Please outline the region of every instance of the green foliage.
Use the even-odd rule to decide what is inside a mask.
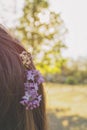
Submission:
[[[16,33],[18,37],[22,42],[27,49],[29,48],[29,49],[34,57],[35,63],[40,70],[44,72],[42,73],[51,73],[60,72],[61,70],[61,66],[64,60],[61,55],[61,52],[63,48],[66,48],[64,41],[64,38],[66,33],[66,29],[63,21],[60,16],[60,14],[58,14],[49,10],[49,3],[45,0],[25,0],[25,4],[23,10],[23,15],[20,19],[20,25],[15,29],[17,29]]]
[[[67,76],[65,83],[68,84],[72,84],[73,85],[78,83],[78,79],[74,78],[73,76],[69,76],[68,78]]]
[[[66,62],[62,65],[61,72],[56,74],[51,75],[51,78],[49,78],[49,74],[47,79],[49,80],[49,81],[61,83],[72,84],[87,84],[87,58],[79,58],[81,59],[74,60],[70,60]]]

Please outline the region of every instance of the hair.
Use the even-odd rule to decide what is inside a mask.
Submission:
[[[46,130],[46,114],[44,92],[42,83],[40,86],[39,91],[42,95],[42,100],[40,105],[41,106],[33,110],[26,110],[26,108],[20,104],[20,101],[22,97],[24,94],[24,67],[22,63],[21,59],[19,55],[22,51],[25,51],[24,47],[22,46],[18,40],[17,40],[12,36],[10,34],[3,26],[0,26],[0,129],[3,130]],[[32,66],[35,70],[35,67],[33,61],[32,62]]]

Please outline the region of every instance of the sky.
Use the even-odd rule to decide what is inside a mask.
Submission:
[[[86,57],[87,55],[87,0],[55,0],[55,3],[54,0],[50,0],[51,5],[51,9],[57,12],[60,12],[61,14],[62,19],[63,19],[68,30],[68,35],[66,36],[67,46],[68,44],[68,48],[67,52],[65,49],[64,54],[66,56],[70,56],[76,59],[77,57],[84,56]]]
[[[1,23],[8,27],[11,26],[15,26],[17,21],[16,19],[22,16],[20,15],[22,14],[21,11],[22,5],[23,7],[24,0],[0,0],[0,23]]]
[[[66,57],[71,57],[75,59],[79,57],[80,56],[87,56],[87,13],[86,15],[87,9],[87,0],[49,0],[50,4],[50,9],[59,13],[61,13],[61,16],[64,21],[65,24],[67,29],[68,29],[68,35],[66,35],[66,41],[68,48],[68,49],[64,51],[63,55]],[[3,23],[7,23],[9,20],[10,26],[12,21],[14,21],[14,25],[16,23],[15,21],[15,17],[11,14],[15,12],[16,15],[14,16],[19,17],[20,13],[16,12],[15,8],[13,7],[20,8],[21,8],[22,4],[23,4],[22,0],[21,1],[13,0],[0,0],[0,7],[0,22],[3,17],[5,17],[5,21],[4,19]],[[2,5],[3,3],[4,8],[4,10],[3,12],[1,11],[2,7]],[[7,8],[9,9],[9,13],[7,13],[6,9],[5,8]],[[15,6],[15,1],[19,3],[16,5]],[[8,3],[6,2],[8,1]],[[10,8],[9,6],[10,4]],[[13,9],[14,8],[14,11]]]

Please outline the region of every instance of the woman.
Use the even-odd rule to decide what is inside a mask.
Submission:
[[[43,82],[43,80],[40,73],[37,71],[36,70],[34,65],[32,59],[31,55],[22,47],[18,41],[14,38],[1,26],[0,27],[0,130],[46,130],[46,122],[45,103],[44,94],[42,82]],[[31,86],[31,90],[29,84],[33,85],[33,80],[34,82],[34,86]]]

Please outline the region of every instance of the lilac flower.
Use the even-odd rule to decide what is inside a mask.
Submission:
[[[36,83],[34,83],[34,89],[37,90],[38,90],[38,84]]]
[[[35,70],[28,70],[26,74],[26,82],[24,83],[25,89],[25,95],[23,96],[21,101],[20,102],[21,104],[26,106],[26,109],[29,109],[30,107],[31,110],[35,108],[40,106],[40,102],[42,98],[42,97],[43,96],[38,94],[39,85],[43,82],[44,82],[44,80],[39,71]]]
[[[41,96],[41,95],[38,97],[36,97],[38,98],[32,101],[28,104],[28,106],[32,111],[32,109],[40,106]],[[39,99],[40,99],[40,100],[39,101]]]
[[[21,100],[20,103],[25,106],[27,104],[28,104],[27,100]]]
[[[34,76],[32,72],[32,70],[28,70],[30,71],[27,71],[27,80],[32,80],[33,81],[34,80]]]
[[[44,80],[42,76],[40,74],[39,77],[37,79],[37,83],[40,84],[44,82]]]
[[[25,90],[29,89],[30,85],[29,82],[26,82],[25,84],[24,82]]]
[[[43,79],[43,78],[39,72],[40,71],[34,70],[31,70],[27,71],[27,80],[32,80],[33,82],[34,78],[38,77],[38,79]]]
[[[34,89],[30,91],[30,94],[33,99],[37,97],[38,95],[37,91]]]
[[[26,109],[29,109],[30,107],[31,110],[35,108],[40,106],[41,96],[42,95],[39,96],[35,99],[30,101],[26,100],[22,100],[20,103],[23,105],[26,105]]]
[[[31,70],[33,75],[36,76],[38,76],[39,75],[39,71],[37,70]]]
[[[24,100],[28,100],[29,102],[31,95],[26,91],[25,90],[25,95],[21,98]]]
[[[39,95],[37,98],[39,103],[41,101],[42,95]]]

